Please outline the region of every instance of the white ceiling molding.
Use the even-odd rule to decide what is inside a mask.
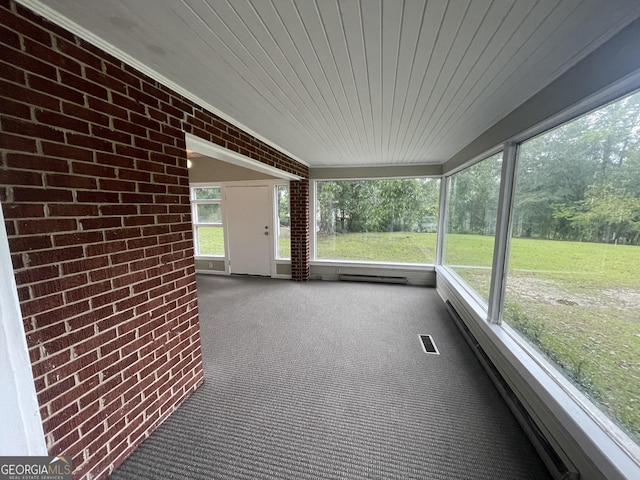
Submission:
[[[190,134],[185,133],[186,146],[187,150],[193,151],[206,157],[210,157],[222,161],[279,178],[289,180],[300,180],[302,177],[268,165],[252,159],[246,156],[223,147]]]
[[[122,50],[115,47],[110,43],[38,0],[16,0],[21,4],[54,23],[104,51],[186,98],[192,101],[252,136],[302,164],[308,167],[309,164],[284,149],[215,107],[205,100],[200,98],[181,86]]]
[[[309,178],[313,180],[363,179],[390,178],[394,178],[398,179],[405,178],[428,177],[440,177],[442,174],[442,165],[436,164],[425,164],[421,165],[390,165],[380,166],[350,167],[346,166],[340,167],[311,167],[309,171]]]

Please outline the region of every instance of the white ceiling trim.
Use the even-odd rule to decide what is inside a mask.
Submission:
[[[371,166],[312,167],[309,168],[309,178],[312,180],[334,180],[347,179],[351,180],[396,178],[394,179],[425,177],[438,178],[442,176],[442,165],[432,164],[422,164],[418,165],[410,164],[405,165]]]
[[[19,3],[54,23],[101,49],[153,79],[206,109],[252,136],[309,168],[309,164],[236,120],[164,76],[76,23],[65,16],[36,0],[15,0]]]
[[[202,155],[236,165],[245,168],[283,179],[296,181],[301,179],[302,177],[262,163],[236,152],[193,135],[185,133],[186,148]]]

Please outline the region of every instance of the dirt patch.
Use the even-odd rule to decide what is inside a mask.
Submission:
[[[595,290],[589,293],[578,293],[567,290],[558,282],[548,279],[543,279],[532,277],[526,277],[510,276],[507,283],[507,292],[517,298],[529,300],[550,305],[558,305],[614,308],[622,310],[636,309],[640,308],[640,292],[627,289],[621,289],[617,290],[611,289]]]
[[[626,309],[634,309],[632,308],[640,309],[640,292],[627,289],[614,290],[610,289],[607,289],[600,292],[605,296],[621,304],[621,308]],[[638,315],[638,320],[640,320],[640,312]]]

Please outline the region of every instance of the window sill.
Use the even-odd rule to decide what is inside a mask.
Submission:
[[[573,464],[583,478],[640,478],[640,448],[603,414],[580,392],[572,385],[551,365],[534,352],[520,336],[507,325],[490,324],[486,320],[486,309],[471,295],[466,291],[456,277],[444,267],[438,266],[436,270],[437,286],[440,297],[451,302],[486,353],[516,394],[529,413],[567,464]]]
[[[345,260],[318,259],[310,261],[310,265],[343,267],[363,267],[381,269],[397,269],[423,271],[435,271],[435,265],[431,264],[394,263],[388,262],[363,261]]]

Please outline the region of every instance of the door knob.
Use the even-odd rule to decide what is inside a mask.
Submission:
[[[265,230],[264,235],[268,236],[269,234],[267,230],[266,232]]]

